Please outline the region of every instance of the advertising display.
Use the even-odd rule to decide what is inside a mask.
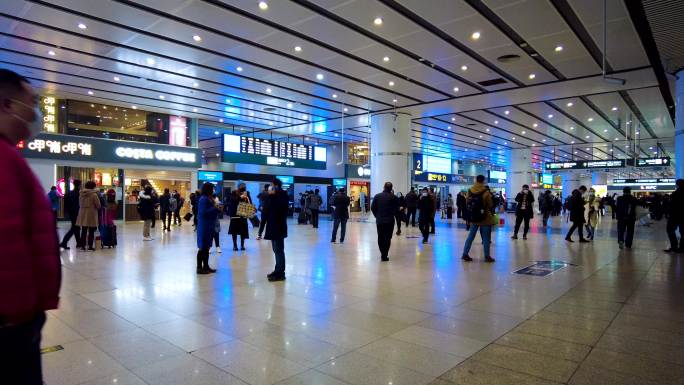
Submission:
[[[280,180],[282,183],[282,187],[285,191],[286,190],[291,186],[294,185],[294,177],[292,176],[284,176],[280,175],[275,177]]]
[[[347,180],[345,179],[340,179],[336,178],[334,179],[333,180],[333,187],[338,188],[345,188],[347,183]]]
[[[226,134],[223,135],[223,162],[234,163],[244,163],[284,167],[316,169],[326,169],[327,151],[325,147],[275,141],[272,140]]]
[[[201,181],[223,181],[223,174],[222,172],[210,171],[198,171],[198,180]]]
[[[40,98],[40,108],[43,113],[43,131],[52,133],[56,133],[58,131],[57,126],[57,116],[58,112],[57,105],[57,99],[53,97],[49,96],[44,96]]]
[[[614,159],[610,160],[584,161],[555,162],[545,163],[545,170],[561,170],[584,169],[594,169],[617,168],[624,168],[626,163],[624,159]]]
[[[344,175],[348,178],[366,179],[370,179],[371,171],[370,166],[368,167],[359,166],[357,165],[347,164],[345,172],[347,173]]]
[[[201,156],[200,149],[136,142],[132,142],[97,138],[55,134],[41,133],[38,137],[27,142],[23,141],[17,144],[25,157],[46,159],[111,163],[197,168],[201,167]]]
[[[186,146],[187,124],[187,119],[184,117],[175,116],[171,116],[169,124],[169,144],[176,146]]]
[[[636,167],[665,167],[671,165],[671,159],[668,157],[661,157],[657,158],[641,158],[637,159]]]
[[[505,184],[507,175],[505,171],[488,170],[489,175],[488,177],[489,183],[492,183]]]

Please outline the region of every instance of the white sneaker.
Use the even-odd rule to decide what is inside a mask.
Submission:
[[[222,252],[222,250],[219,246],[217,249],[216,247],[216,252],[219,254],[223,253]]]
[[[154,239],[150,237],[145,237],[144,236],[143,241],[151,241]]]

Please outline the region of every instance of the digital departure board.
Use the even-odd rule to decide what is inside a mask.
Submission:
[[[320,169],[326,169],[327,152],[325,147],[285,142],[274,141],[267,139],[225,134],[223,146],[223,161],[231,163],[246,163],[286,167]]]

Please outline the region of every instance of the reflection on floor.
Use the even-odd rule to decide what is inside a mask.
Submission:
[[[487,264],[481,260],[482,249],[477,240],[470,255],[476,260],[465,264],[459,259],[465,234],[462,225],[439,223],[436,236],[423,246],[414,227],[393,238],[390,263],[380,263],[373,223],[350,222],[345,244],[330,244],[331,223],[322,219],[319,231],[291,222],[290,238],[286,241],[288,281],[270,284],[265,278],[274,265],[269,241],[248,240],[246,252],[234,252],[224,223],[223,254],[212,253],[211,263],[219,272],[210,276],[195,275],[195,239],[191,226],[185,224],[164,235],[157,226],[154,242],[142,242],[140,223],[119,226],[119,248],[94,252],[64,251],[64,278],[60,310],[50,312],[42,345],[46,347],[61,345],[65,349],[43,354],[46,384],[83,384],[374,384],[672,384],[684,382],[684,256],[669,256],[660,251],[666,246],[662,222],[648,229],[638,227],[634,250],[619,250],[615,238],[615,222],[605,218],[592,244],[565,243],[562,232],[568,225],[558,217],[546,233],[534,223],[528,241],[510,239],[510,215],[505,226],[494,231],[492,251],[497,263]],[[555,259],[573,263],[544,277],[510,273],[535,261]]]

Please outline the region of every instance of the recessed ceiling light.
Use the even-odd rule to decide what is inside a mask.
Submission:
[[[575,129],[573,125],[572,127],[571,125],[570,130],[574,130]]]
[[[556,51],[554,52],[559,52],[563,51],[563,46],[559,45],[557,45],[554,50]]]
[[[87,29],[87,25],[83,23],[79,23],[78,26],[78,28],[83,30]]]
[[[478,40],[482,34],[478,31],[471,33],[471,39],[476,40]]]
[[[266,92],[270,94],[272,91],[269,87],[268,89],[267,87]]]
[[[528,75],[529,80],[530,79],[533,79],[537,76],[533,73],[532,73]]]
[[[53,50],[49,50],[51,51],[48,51],[48,54],[51,56],[55,56],[55,52]]]
[[[397,103],[399,101],[397,99],[393,99],[393,103]]]
[[[450,130],[453,128],[450,126],[447,127],[449,131]]]
[[[572,107],[574,104],[571,102],[569,102],[565,105],[568,107]]]
[[[593,117],[592,119],[591,117],[586,120],[589,122],[593,121]]]
[[[618,109],[617,105],[616,107],[615,105],[614,108],[613,106],[611,110],[613,111],[617,111]]]
[[[488,128],[486,128],[486,132],[490,132],[490,129]]]
[[[333,99],[334,98],[337,98],[338,97],[337,94],[332,94]]]
[[[511,140],[515,140],[515,137],[512,137]]]
[[[618,138],[613,139],[616,141],[617,141],[620,139]]]
[[[373,22],[376,26],[382,25],[383,23],[383,19],[380,17],[376,17]]]
[[[200,85],[196,82],[194,82],[193,85],[193,87],[197,87]]]
[[[197,35],[194,35],[193,38],[194,41],[199,42],[202,40],[201,36]]]
[[[638,131],[637,130],[635,134],[638,135],[641,133]]]
[[[267,10],[269,6],[268,7],[268,3],[264,1],[260,1],[258,4],[259,9],[261,9],[263,11]]]
[[[452,117],[451,120],[454,121],[457,119],[454,117]]]
[[[388,84],[391,88],[392,87],[395,85],[394,81],[389,81]]]
[[[549,119],[553,118],[553,115],[552,114],[548,114],[547,116]]]
[[[292,108],[293,104],[292,106],[292,103],[287,103],[287,108]]]
[[[468,69],[467,65],[462,65],[461,68],[462,71],[467,71]]]
[[[244,69],[240,66],[239,66],[235,69],[239,72],[242,72],[243,70]]]
[[[216,135],[219,135],[219,131],[214,131],[215,136]]]
[[[546,142],[546,139],[541,140],[544,142]]]
[[[114,81],[119,82],[120,80],[121,79],[117,76],[114,76],[113,79]]]
[[[495,124],[499,124],[499,121],[497,120],[494,121]]]
[[[159,95],[159,99],[163,99],[161,100],[165,99],[165,96],[164,95]]]
[[[391,59],[387,56],[385,56],[384,58],[383,56],[383,61],[385,62],[389,62],[390,60]]]
[[[151,58],[147,58],[146,61],[147,64],[150,65],[154,65],[155,63],[155,59]]]
[[[88,95],[93,95],[94,94],[93,91],[89,90],[88,92],[87,90]]]
[[[533,142],[532,146],[536,146],[535,142],[534,144]]]
[[[302,50],[301,46],[295,46],[294,49],[296,52],[301,52]]]
[[[324,79],[324,75],[320,73],[316,75],[316,79],[318,80],[322,80]]]
[[[537,123],[533,123],[533,127],[535,128],[539,126],[538,125]]]
[[[571,141],[571,144],[574,144],[575,142],[576,141]]]
[[[458,87],[454,87],[453,90],[455,92],[459,92],[459,88]]]
[[[199,110],[197,108],[193,108],[193,112],[197,112]]]
[[[526,134],[526,131],[523,130],[521,133],[522,135]]]
[[[133,109],[137,109],[137,106],[136,105],[132,105],[131,108]]]
[[[225,121],[221,118],[220,117],[219,122],[223,123]]]
[[[344,113],[345,112],[348,112],[348,108],[344,107],[346,108],[343,108]]]
[[[588,139],[591,137],[588,135],[584,137],[587,139]]]
[[[604,133],[608,132],[608,129],[604,129],[603,131]]]

